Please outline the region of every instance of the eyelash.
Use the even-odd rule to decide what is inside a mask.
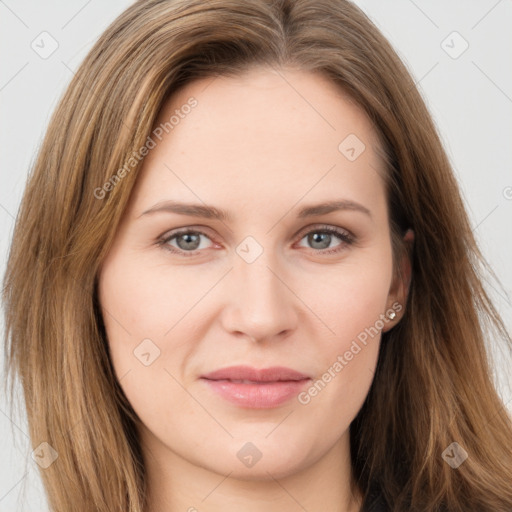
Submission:
[[[321,250],[309,249],[321,255],[341,252],[345,246],[351,246],[355,241],[354,236],[345,230],[343,230],[329,226],[322,226],[320,227],[316,227],[302,234],[301,235],[298,241],[302,240],[306,236],[313,233],[325,233],[337,236],[343,243],[337,246],[333,249],[325,249]],[[184,251],[168,245],[170,241],[180,236],[185,234],[202,235],[210,239],[208,235],[202,231],[186,228],[172,232],[157,241],[157,245],[174,254],[182,255],[186,257],[196,256],[202,249],[194,251]]]

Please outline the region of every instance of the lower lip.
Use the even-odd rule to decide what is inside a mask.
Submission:
[[[212,389],[228,401],[242,407],[259,409],[276,407],[288,401],[292,398],[298,395],[305,386],[311,380],[310,378],[298,381],[279,381],[259,383],[238,383],[227,380],[215,380],[203,379],[209,386]]]

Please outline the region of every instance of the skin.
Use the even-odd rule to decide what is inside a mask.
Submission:
[[[203,78],[189,84],[166,103],[156,124],[164,122],[192,96],[199,102],[148,154],[110,251],[100,270],[99,291],[113,364],[120,383],[141,422],[139,429],[148,477],[149,512],[172,511],[359,511],[363,499],[359,490],[350,491],[349,425],[360,409],[372,383],[380,342],[380,333],[372,338],[317,395],[304,405],[295,398],[276,408],[250,409],[233,405],[209,389],[199,376],[220,368],[241,364],[262,368],[285,366],[307,374],[315,381],[344,354],[362,331],[375,323],[394,303],[405,304],[411,267],[405,262],[402,276],[394,275],[382,161],[376,151],[380,140],[367,116],[326,77],[298,70],[255,67],[237,77]],[[141,215],[155,205],[169,199],[212,205],[229,211],[233,218],[224,221],[163,211]],[[202,230],[201,243],[190,256],[173,253],[156,242],[177,228]],[[303,206],[340,199],[358,202],[371,213],[348,209],[301,219],[296,214]],[[350,134],[356,134],[367,148],[352,162],[337,147]],[[325,224],[353,234],[352,245],[334,235],[323,245],[306,234],[321,232]],[[161,354],[147,367],[133,353],[144,338],[152,341]],[[264,250],[254,262],[248,263],[236,250],[248,235]],[[263,454],[253,467],[245,467],[236,454],[249,441]],[[184,236],[166,242],[177,251],[188,249]],[[403,311],[384,325],[384,332],[400,321]]]

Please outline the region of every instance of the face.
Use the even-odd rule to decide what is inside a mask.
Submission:
[[[163,458],[177,456],[197,466],[244,479],[288,476],[348,446],[348,428],[362,405],[371,384],[377,360],[381,333],[398,322],[405,289],[394,275],[382,163],[376,151],[379,141],[373,126],[365,114],[327,79],[304,71],[255,68],[236,78],[202,79],[187,85],[163,107],[129,204],[99,275],[99,293],[113,364],[120,383],[139,418],[141,439],[146,449]],[[393,321],[384,315],[392,311],[397,313]],[[157,127],[168,121],[167,130]]]

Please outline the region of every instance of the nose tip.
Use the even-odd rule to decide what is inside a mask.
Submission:
[[[250,264],[242,260],[230,277],[229,296],[226,300],[221,316],[224,329],[238,336],[242,333],[253,342],[260,342],[291,331],[295,328],[297,316],[295,312],[293,295],[267,264],[263,257]]]

